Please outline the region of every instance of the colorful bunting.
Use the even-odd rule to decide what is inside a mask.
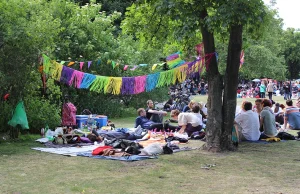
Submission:
[[[88,61],[88,68],[89,70],[91,63],[92,65],[92,61]]]
[[[50,58],[43,54],[43,71],[48,74],[52,78],[57,80],[70,86],[72,85],[76,88],[88,89],[88,88],[92,91],[100,93],[110,93],[116,95],[120,94],[125,95],[139,94],[145,91],[149,92],[156,88],[168,85],[174,84],[178,81],[179,82],[183,82],[189,74],[189,76],[201,72],[203,66],[200,59],[192,62],[185,62],[180,66],[176,68],[170,70],[147,75],[132,77],[117,77],[97,76],[72,69],[59,63],[55,61],[51,61]],[[178,53],[177,52],[173,57],[176,61]],[[135,65],[131,70],[135,70],[139,66]],[[84,62],[80,62],[81,69],[83,66]],[[113,61],[109,61],[115,64],[116,67],[118,65]],[[125,70],[128,68],[128,64],[127,67],[123,69]],[[88,64],[89,66],[91,61],[89,61]],[[208,54],[207,57],[211,57]],[[153,70],[156,69],[152,67]],[[172,57],[168,58],[171,59]]]
[[[238,68],[241,68],[244,62],[244,51],[242,49],[240,59],[240,67]]]
[[[126,71],[128,69],[128,65],[125,65],[123,70]]]
[[[69,62],[69,64],[67,66],[69,67],[75,64],[75,62]]]
[[[84,64],[84,62],[80,62],[80,68],[81,72]]]

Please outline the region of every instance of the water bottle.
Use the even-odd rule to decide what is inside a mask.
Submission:
[[[45,137],[45,129],[43,127],[41,130],[41,136],[44,137]]]

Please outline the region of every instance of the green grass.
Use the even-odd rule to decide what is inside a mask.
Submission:
[[[240,193],[298,193],[300,163],[300,141],[288,141],[265,144],[253,143],[241,143],[237,152],[209,153],[200,149],[192,151],[176,153],[172,155],[162,155],[157,159],[134,162],[125,162],[93,159],[82,157],[69,157],[33,151],[31,147],[43,146],[33,141],[37,136],[22,136],[21,140],[14,142],[0,142],[0,193],[124,193],[136,194],[145,193]],[[120,119],[110,119],[119,127],[130,127],[134,125],[135,117]],[[200,141],[190,141],[187,146],[199,147],[204,143]],[[216,164],[208,170],[200,168],[208,164]],[[196,97],[200,101],[204,101],[205,97]]]
[[[289,141],[266,144],[250,143],[242,143],[238,151],[214,154],[199,150],[177,153],[170,155],[163,155],[156,159],[144,161],[132,162],[109,161],[79,157],[69,157],[51,154],[30,150],[31,147],[40,145],[29,140],[0,144],[0,183],[1,193],[298,193],[300,158],[299,153],[300,141]],[[193,141],[189,143],[194,146],[201,146],[204,142],[198,141]],[[213,164],[217,165],[208,170],[201,168],[207,164]]]

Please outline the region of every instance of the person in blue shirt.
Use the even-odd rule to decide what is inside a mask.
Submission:
[[[144,108],[140,108],[137,110],[138,116],[135,121],[135,127],[136,129],[139,125],[144,129],[152,130],[153,129],[163,130],[163,124],[161,123],[156,123],[150,120],[146,117],[146,112]]]

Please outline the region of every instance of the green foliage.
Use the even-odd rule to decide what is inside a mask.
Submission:
[[[300,32],[295,30],[296,29],[287,29],[284,34],[284,42],[283,51],[288,68],[289,72],[288,77],[291,79],[299,79],[300,75],[300,58],[299,54],[300,50]]]
[[[39,133],[41,127],[45,127],[48,124],[49,127],[53,129],[59,125],[60,125],[61,121],[60,112],[61,114],[61,109],[54,104],[49,102],[48,100],[40,99],[40,97],[36,97],[32,96],[34,97],[26,97],[24,100],[25,109],[27,114],[28,123],[31,130],[30,131],[35,133]]]

